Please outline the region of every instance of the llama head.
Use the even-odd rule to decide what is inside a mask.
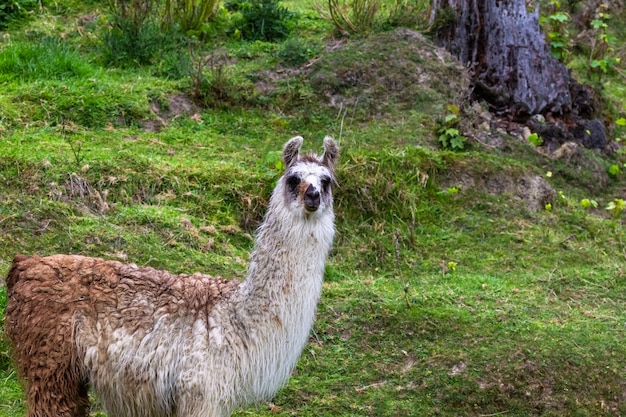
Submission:
[[[292,210],[302,212],[307,215],[320,214],[327,210],[332,210],[332,187],[335,181],[334,171],[339,155],[339,148],[334,139],[329,136],[324,137],[324,152],[321,157],[311,154],[300,156],[300,149],[304,139],[298,136],[291,139],[284,145],[282,157],[285,168],[285,173],[281,179],[283,196],[286,206]]]

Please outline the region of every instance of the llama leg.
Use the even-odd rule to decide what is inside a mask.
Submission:
[[[86,417],[89,409],[88,386],[86,383],[78,383],[74,381],[62,378],[58,375],[53,378],[30,378],[28,384],[27,390],[28,408],[28,417]]]
[[[23,331],[19,337],[13,337],[17,340],[16,359],[20,373],[27,382],[28,417],[86,417],[89,406],[88,393],[88,385],[78,365],[74,347],[71,342],[59,340],[58,334],[53,336],[48,333]]]

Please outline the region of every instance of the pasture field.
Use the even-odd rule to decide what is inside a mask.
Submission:
[[[468,76],[451,57],[416,32],[392,27],[349,39],[331,37],[332,24],[320,18],[312,1],[282,2],[297,16],[290,37],[279,41],[245,40],[233,34],[214,34],[185,47],[161,39],[148,63],[112,61],[101,35],[108,22],[105,8],[96,1],[60,0],[35,7],[28,17],[10,22],[0,38],[0,273],[5,276],[15,253],[69,253],[108,258],[180,272],[197,271],[245,280],[248,256],[272,188],[281,171],[279,157],[282,144],[293,135],[304,136],[304,148],[320,152],[325,134],[339,139],[341,150],[335,201],[337,236],[327,267],[324,288],[313,333],[291,380],[270,403],[238,411],[235,416],[617,416],[626,414],[626,236],[622,215],[626,188],[624,156],[582,149],[557,159],[492,123],[488,146],[469,137],[462,150],[441,149],[437,131],[451,106],[465,103]],[[8,341],[0,333],[0,417],[25,416],[22,386],[11,362]],[[604,96],[613,121],[625,117],[626,79],[619,68],[601,78]],[[609,28],[619,40],[626,41],[622,13]],[[465,121],[486,116],[479,104]],[[618,123],[608,131],[616,138],[626,135]],[[6,307],[6,289],[0,287],[0,313]],[[95,397],[92,416],[104,416]]]

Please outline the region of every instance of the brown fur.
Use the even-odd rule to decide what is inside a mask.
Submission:
[[[175,275],[163,271],[94,258],[65,255],[45,257],[16,255],[7,278],[8,301],[5,326],[7,334],[12,341],[19,372],[27,381],[28,417],[56,416],[61,417],[85,417],[88,409],[88,383],[82,365],[82,358],[73,340],[76,327],[96,322],[96,318],[107,317],[107,324],[115,328],[123,327],[134,333],[147,333],[154,325],[153,318],[164,311],[172,315],[195,316],[204,320],[217,299],[225,297],[236,289],[240,283],[198,273]]]

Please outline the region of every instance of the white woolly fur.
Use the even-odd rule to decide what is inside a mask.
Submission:
[[[95,329],[84,329],[80,321],[75,325],[79,348],[84,352],[83,365],[109,416],[141,417],[145,416],[212,417],[228,416],[239,406],[271,399],[288,379],[308,339],[321,293],[325,262],[335,234],[331,191],[324,189],[323,179],[333,178],[333,170],[338,149],[330,137],[325,140],[325,158],[309,157],[300,158],[297,153],[303,138],[294,138],[285,145],[284,158],[288,173],[300,179],[304,191],[309,184],[322,195],[317,210],[307,210],[303,202],[303,191],[298,196],[291,195],[283,175],[272,194],[264,222],[258,230],[247,278],[229,297],[219,300],[204,318],[196,316],[176,316],[157,311],[153,328],[148,332],[124,328],[106,328],[106,321],[98,322]],[[295,157],[289,154],[289,145],[297,147]]]

